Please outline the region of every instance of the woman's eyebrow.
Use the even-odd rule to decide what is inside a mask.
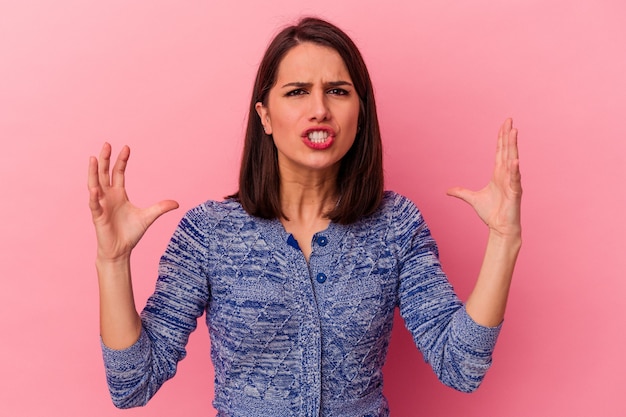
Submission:
[[[285,84],[280,88],[292,87],[305,88],[310,88],[313,84],[314,83],[306,82],[290,82]],[[340,80],[338,81],[330,81],[325,83],[326,86],[334,87],[343,86],[353,86],[353,84],[347,81]]]
[[[283,88],[288,87],[300,87],[300,88],[304,87],[308,87],[312,86],[312,83],[300,82],[292,82],[285,84],[281,87]]]
[[[341,80],[339,81],[333,81],[326,83],[327,85],[332,87],[345,86],[352,86],[354,85],[350,82]]]

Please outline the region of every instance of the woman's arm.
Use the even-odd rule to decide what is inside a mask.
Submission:
[[[105,142],[98,158],[90,156],[88,174],[89,204],[96,232],[97,242],[96,268],[98,273],[100,296],[100,328],[102,340],[107,347],[114,349],[123,349],[132,345],[138,340],[141,330],[141,322],[134,303],[130,267],[130,257],[132,251],[150,225],[161,215],[178,207],[178,203],[171,200],[164,200],[148,208],[140,209],[131,204],[125,191],[125,171],[130,154],[130,150],[126,145],[120,152],[112,169],[110,171],[111,146]]]
[[[489,237],[481,269],[475,286],[466,303],[466,311],[476,323],[491,327],[496,326],[502,322],[515,263],[521,246],[521,228],[520,211],[522,191],[517,142],[517,129],[513,128],[511,119],[507,119],[500,129],[498,137],[495,166],[493,175],[488,185],[480,191],[471,191],[457,186],[447,191],[449,195],[462,199],[472,206],[489,229]]]

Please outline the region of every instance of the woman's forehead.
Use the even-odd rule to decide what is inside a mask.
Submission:
[[[287,52],[281,61],[279,65],[277,76],[277,85],[282,86],[284,82],[317,82],[322,81],[326,82],[339,81],[350,81],[350,77],[349,72],[344,61],[336,50],[330,47],[319,45],[310,42],[306,42],[297,45]]]

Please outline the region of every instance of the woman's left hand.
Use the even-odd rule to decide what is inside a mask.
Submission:
[[[478,191],[473,191],[460,187],[454,187],[448,190],[447,194],[463,200],[472,206],[479,216],[487,225],[491,231],[504,238],[519,238],[521,234],[520,210],[522,191],[517,140],[517,129],[513,128],[512,119],[508,118],[504,123],[499,132],[494,172],[490,182],[482,189]]]

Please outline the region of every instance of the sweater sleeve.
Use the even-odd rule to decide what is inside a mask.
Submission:
[[[437,246],[417,207],[408,199],[398,196],[394,212],[394,220],[400,260],[399,306],[401,315],[417,346],[433,369],[440,381],[460,391],[471,392],[477,389],[492,362],[492,355],[501,326],[492,328],[482,326],[474,322],[466,312],[463,303],[459,300],[441,267]]]
[[[145,405],[165,381],[174,376],[178,362],[186,356],[185,348],[190,334],[196,327],[198,318],[202,315],[208,303],[209,291],[205,270],[206,248],[206,230],[203,226],[203,211],[200,205],[186,214],[175,231],[159,264],[158,277],[155,290],[141,314],[142,330],[138,341],[129,348],[122,350],[114,350],[102,345],[106,376],[113,403],[119,408],[127,408]]]

